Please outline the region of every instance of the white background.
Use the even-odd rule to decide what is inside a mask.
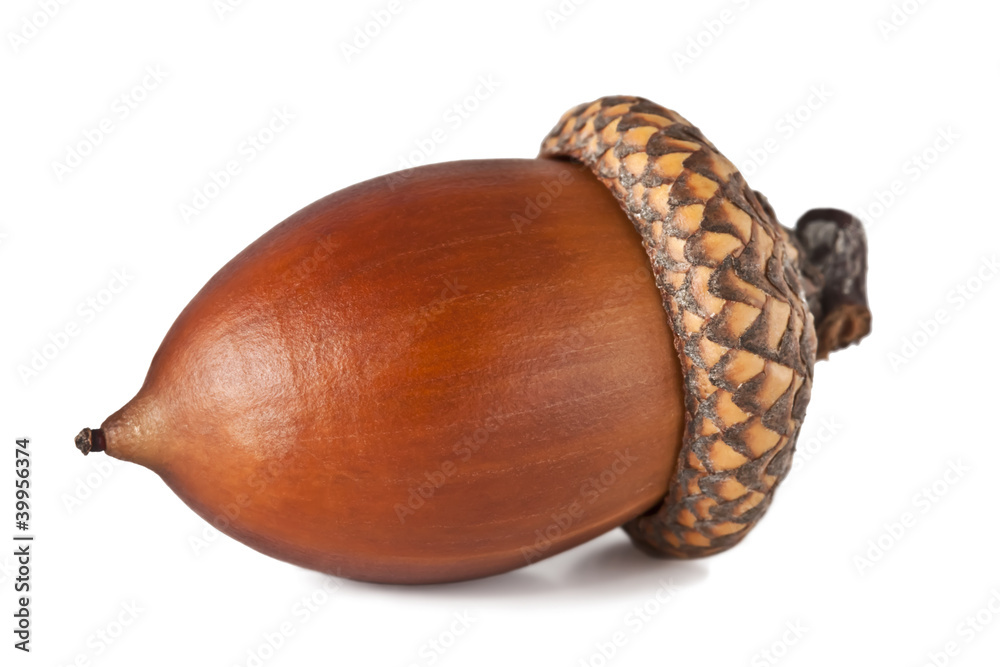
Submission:
[[[996,221],[998,5],[985,2],[906,2],[902,14],[888,1],[564,2],[565,20],[555,20],[558,2],[475,3],[446,0],[403,1],[390,23],[349,59],[342,50],[387,2],[337,3],[249,0],[222,14],[213,0],[149,3],[103,0],[68,2],[47,19],[36,0],[7,0],[3,6],[0,241],[3,309],[3,485],[11,484],[14,437],[33,438],[33,653],[12,649],[12,547],[1,548],[3,665],[431,665],[924,665],[993,665],[1000,650],[1000,546],[996,532],[996,341],[1000,226]],[[642,95],[676,110],[696,124],[768,196],[786,225],[810,207],[834,206],[868,214],[873,335],[819,367],[796,466],[764,521],[736,550],[699,562],[664,562],[638,554],[619,530],[560,556],[510,574],[463,584],[407,588],[345,582],[327,594],[325,577],[270,559],[222,536],[195,551],[206,526],[149,471],[102,456],[81,457],[71,444],[79,428],[97,425],[135,393],[164,332],[199,287],[233,255],[287,215],[329,192],[393,170],[440,126],[447,136],[427,160],[535,156],[540,140],[567,108],[609,93]],[[229,159],[240,159],[241,171],[199,214],[186,221],[180,211]],[[239,145],[267,125],[274,109],[286,109],[295,118],[250,161]],[[55,167],[107,118],[113,129],[68,174]],[[449,108],[474,94],[481,76],[499,83],[459,125],[445,120]],[[13,492],[0,492],[0,536],[13,532]],[[263,639],[288,622],[294,633],[272,652]],[[474,619],[461,636],[449,636],[456,613]],[[104,294],[117,270],[129,277],[124,290]],[[608,660],[600,652],[618,631],[625,641]],[[666,603],[656,598],[663,581],[677,588]],[[101,313],[88,314],[86,300],[104,297]],[[162,82],[146,77],[147,68],[162,70]],[[136,106],[123,118],[123,93]],[[122,605],[138,605],[134,622]],[[75,323],[77,336],[58,335]],[[98,631],[116,634],[109,646]]]

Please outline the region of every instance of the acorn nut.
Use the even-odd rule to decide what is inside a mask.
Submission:
[[[558,553],[621,525],[639,547],[658,556],[693,557],[715,553],[738,543],[763,514],[787,470],[809,398],[814,361],[865,336],[871,327],[865,287],[866,245],[860,221],[833,208],[810,211],[792,232],[779,225],[770,206],[698,130],[677,114],[638,97],[608,97],[571,109],[545,139],[539,159],[463,161],[424,166],[355,185],[313,203],[270,230],[223,267],[190,302],[167,333],[136,396],[96,429],[84,429],[75,441],[82,453],[99,452],[151,468],[194,511],[232,537],[268,555],[315,570],[376,582],[421,583],[462,580],[504,572]]]

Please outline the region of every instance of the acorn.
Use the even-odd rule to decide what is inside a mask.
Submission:
[[[258,551],[297,565],[360,580],[394,583],[446,582],[493,575],[539,561],[622,525],[638,547],[657,556],[689,558],[717,553],[739,542],[764,513],[789,465],[809,398],[814,360],[863,338],[869,331],[864,232],[858,219],[830,208],[810,211],[791,232],[779,225],[770,206],[697,129],[677,114],[638,97],[606,97],[570,110],[545,140],[538,159],[462,161],[425,166],[368,181],[327,196],[278,224],[224,266],[189,303],[168,332],[137,395],[96,429],[84,429],[75,442],[84,454],[97,451],[150,468],[203,519]]]

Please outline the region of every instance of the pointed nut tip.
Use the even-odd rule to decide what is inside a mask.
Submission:
[[[85,455],[89,454],[92,448],[92,432],[90,428],[85,428],[75,437],[75,446]]]

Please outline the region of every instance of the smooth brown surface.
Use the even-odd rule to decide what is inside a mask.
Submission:
[[[460,161],[419,168],[404,178],[372,180],[325,197],[271,230],[225,266],[190,303],[168,333],[136,398],[102,425],[108,454],[151,467],[193,509],[225,532],[266,554],[307,567],[358,579],[410,583],[461,580],[510,570],[579,544],[654,507],[667,491],[684,426],[681,375],[669,325],[639,237],[613,197],[593,176],[570,163],[545,160]],[[519,230],[511,216],[539,214]],[[525,197],[549,204],[535,211]]]

